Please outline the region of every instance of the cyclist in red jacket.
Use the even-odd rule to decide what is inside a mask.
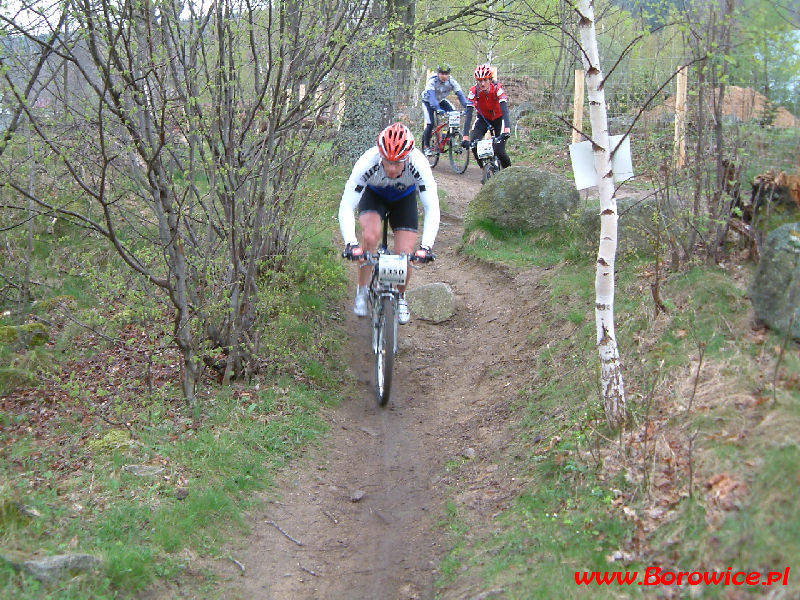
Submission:
[[[488,130],[492,130],[492,136],[498,136],[502,133],[510,133],[510,118],[508,106],[508,97],[502,85],[494,80],[490,64],[481,64],[475,70],[476,85],[471,87],[467,97],[469,103],[466,109],[462,146],[466,148],[470,147],[471,142],[482,139]],[[510,166],[511,162],[505,149],[505,141],[494,144],[495,153],[504,168]],[[472,116],[473,106],[477,114],[474,128],[469,132]],[[477,150],[473,147],[473,153],[479,166],[483,167],[482,161],[477,157]]]

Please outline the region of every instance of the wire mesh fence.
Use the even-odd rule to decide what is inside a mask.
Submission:
[[[720,101],[719,90],[707,89],[701,98],[694,84],[693,73],[689,69],[685,140],[689,160],[712,156],[719,151],[738,163],[743,176],[750,179],[766,171],[794,171],[800,164],[800,97],[788,106],[775,105],[759,91],[753,82],[732,80],[726,85],[721,103],[722,150],[712,146],[710,132],[715,126],[713,104]],[[674,76],[683,62],[680,57],[659,57],[658,70],[654,69],[652,60],[630,60],[617,66],[607,80],[605,88],[610,135],[630,133],[635,170],[640,173],[656,170],[672,158],[675,139],[676,83]],[[554,75],[553,70],[512,63],[498,65],[499,78],[508,93],[514,134],[517,138],[534,145],[549,144],[566,148],[572,139],[575,71]],[[388,113],[411,126],[415,134],[422,130],[423,114],[420,98],[428,73],[413,73],[411,80],[394,77],[384,90],[394,90]],[[453,74],[466,90],[473,82],[471,73],[459,73],[454,69]],[[584,103],[583,131],[591,136],[588,108]],[[698,145],[700,118],[704,119],[705,137],[708,141]],[[699,116],[702,101],[704,118]]]
[[[709,161],[721,153],[727,161],[735,163],[743,181],[751,181],[765,172],[794,172],[800,165],[800,97],[788,106],[774,105],[752,82],[731,80],[726,86],[720,102],[719,90],[707,88],[701,99],[693,72],[689,68],[684,140],[688,161]],[[634,168],[637,175],[653,174],[674,160],[676,103],[676,75],[683,61],[677,57],[660,57],[657,70],[651,60],[629,60],[616,66],[606,82],[605,90],[610,135],[630,134]],[[575,71],[570,68],[554,74],[552,68],[510,63],[497,65],[500,79],[508,94],[514,137],[529,145],[567,149],[573,138],[573,118],[575,94]],[[421,95],[431,71],[416,69],[409,73],[384,71],[378,76],[367,64],[355,83],[362,91],[347,94],[348,101],[337,135],[354,138],[346,142],[356,156],[372,143],[382,127],[394,121],[405,122],[420,140],[425,123]],[[721,149],[711,133],[715,126],[713,104],[720,103]],[[462,74],[455,68],[452,74],[466,91],[474,82],[471,72]],[[582,132],[591,137],[588,107],[584,101]],[[449,99],[457,107],[457,100],[453,94]]]

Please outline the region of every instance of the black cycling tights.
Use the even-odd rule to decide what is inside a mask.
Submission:
[[[479,115],[470,134],[470,141],[474,141],[482,139],[491,126],[495,136],[501,135],[502,131],[503,118],[489,121]],[[503,168],[511,167],[511,161],[505,149],[506,141],[494,144],[494,150]],[[477,153],[477,149],[473,147],[473,154],[480,167],[482,163],[478,158]]]

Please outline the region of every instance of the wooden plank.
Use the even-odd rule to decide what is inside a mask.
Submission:
[[[676,168],[682,168],[686,163],[686,110],[688,86],[688,67],[684,66],[677,73],[676,92],[675,123],[673,159]]]

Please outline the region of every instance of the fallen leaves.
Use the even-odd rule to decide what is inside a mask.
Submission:
[[[706,520],[710,528],[717,529],[724,521],[727,513],[739,509],[745,496],[748,492],[748,487],[743,481],[727,473],[720,473],[712,476],[706,483],[707,492],[705,498],[707,511]]]
[[[707,492],[706,499],[708,503],[725,511],[731,511],[739,508],[741,499],[748,494],[748,488],[745,482],[727,473],[719,473],[710,477],[706,483]]]

